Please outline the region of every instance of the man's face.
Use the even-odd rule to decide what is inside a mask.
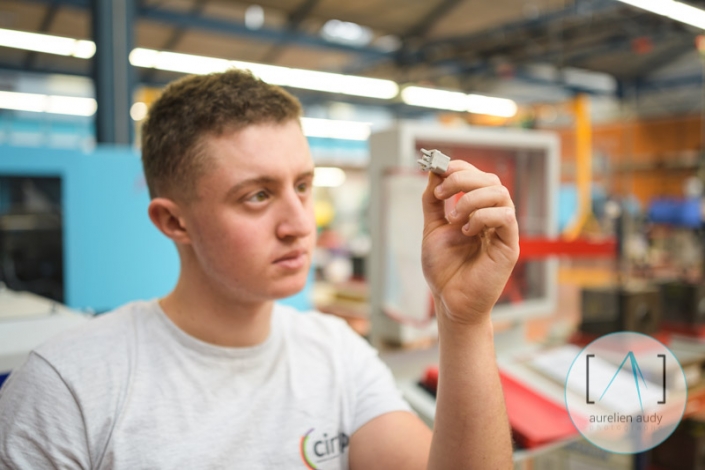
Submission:
[[[262,301],[289,296],[301,290],[305,285],[315,243],[316,231],[312,196],[313,164],[307,142],[297,122],[291,121],[285,124],[263,124],[251,126],[237,132],[208,138],[205,150],[209,157],[209,168],[197,183],[198,199],[186,207],[184,215],[195,259],[207,281],[218,290],[233,298],[243,301]]]

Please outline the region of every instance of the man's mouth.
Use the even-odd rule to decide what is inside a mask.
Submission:
[[[301,268],[305,266],[306,260],[306,252],[302,250],[296,250],[291,252],[290,252],[274,261],[274,265],[275,264],[286,269],[296,270]]]

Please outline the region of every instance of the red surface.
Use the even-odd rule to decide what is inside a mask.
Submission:
[[[584,347],[593,341],[604,335],[599,335],[589,334],[577,331],[569,338],[568,342],[577,346]],[[671,336],[671,332],[666,330],[662,324],[662,330],[657,332],[653,334],[647,335],[652,337],[663,344],[667,346],[670,344]]]
[[[532,389],[500,371],[500,378],[503,387],[508,416],[514,435],[515,440],[524,448],[532,448],[558,440],[568,438],[579,433],[570,418],[565,407],[548,400]]]
[[[676,333],[682,335],[687,336],[698,339],[705,339],[705,325],[699,325],[682,323],[678,323],[663,321],[661,325],[662,329],[672,333]]]
[[[581,256],[598,257],[615,257],[617,254],[617,244],[615,239],[608,239],[601,241],[595,241],[580,239],[569,241],[558,239],[520,237],[520,259],[538,259],[558,255],[566,255],[576,257]]]
[[[431,390],[435,393],[437,391],[438,379],[438,366],[433,365],[427,367],[422,378],[422,382],[427,388]]]

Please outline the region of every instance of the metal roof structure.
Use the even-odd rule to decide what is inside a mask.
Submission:
[[[256,3],[233,0],[134,0],[133,46],[137,47],[251,62],[388,79],[401,85],[412,84],[511,97],[525,103],[551,101],[541,90],[560,90],[566,95],[581,91],[618,97],[702,85],[702,68],[694,43],[702,30],[613,0],[359,0],[351,3],[339,0],[261,0]],[[91,39],[91,7],[97,0],[0,0],[0,28],[43,33],[80,39]],[[0,47],[0,70],[90,76],[94,61]],[[320,33],[330,20],[355,23],[370,33],[369,43],[356,45],[328,40]],[[136,84],[161,85],[179,76],[176,72],[136,68]],[[403,108],[398,99],[382,103],[375,99],[341,96],[340,101]],[[297,90],[297,95],[307,104],[331,99],[330,93]],[[247,11],[255,4],[264,12],[262,25],[247,24]],[[576,71],[600,74],[593,77],[574,77]],[[690,1],[691,5],[705,8],[705,0]],[[512,83],[512,92],[507,93],[506,83]]]
[[[574,67],[606,73],[627,84],[646,84],[650,73],[693,50],[697,29],[612,0],[579,0],[575,2],[552,0],[433,0],[360,0],[353,2],[334,0],[262,0],[256,3],[264,10],[264,23],[257,29],[246,26],[246,10],[253,3],[228,0],[143,0],[137,2],[135,14],[134,46],[254,62],[391,79],[399,83],[416,83],[471,91],[483,81],[509,78],[565,86],[560,77],[549,79],[532,76],[530,69],[533,64],[551,64],[557,68]],[[84,39],[91,39],[90,0],[1,0],[0,5],[0,27]],[[90,75],[90,61],[0,47],[0,69]],[[341,44],[324,39],[319,32],[328,20],[351,22],[371,29],[372,41],[365,45]],[[140,69],[137,80],[144,83],[163,83],[174,78],[174,73]]]

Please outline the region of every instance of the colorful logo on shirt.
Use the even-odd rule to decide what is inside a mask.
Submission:
[[[326,433],[316,433],[314,428],[312,428],[300,438],[300,451],[302,460],[309,470],[316,470],[321,469],[325,462],[332,461],[344,454],[345,450],[349,444],[349,437],[343,432],[330,436]]]

